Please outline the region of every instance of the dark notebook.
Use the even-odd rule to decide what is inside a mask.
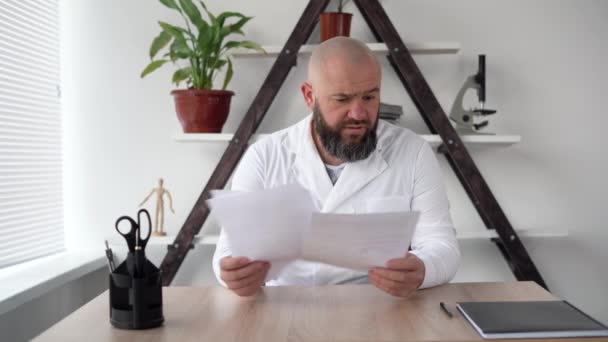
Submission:
[[[565,301],[518,301],[514,302],[468,302],[458,303],[457,307],[482,337],[486,339],[509,338],[548,338],[571,337],[601,337],[608,336],[608,327],[595,320]]]

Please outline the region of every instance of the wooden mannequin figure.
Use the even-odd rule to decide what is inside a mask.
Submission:
[[[163,180],[164,179],[160,178],[158,187],[152,189],[150,193],[146,197],[140,204],[140,208],[153,194],[156,194],[156,205],[154,225],[154,230],[152,234],[155,236],[166,236],[166,234],[163,230],[164,220],[164,204],[163,195],[167,194],[169,201],[169,207],[172,212],[175,213],[172,204],[172,199],[171,195],[168,190],[163,188]],[[159,222],[160,224],[160,230],[159,227]]]

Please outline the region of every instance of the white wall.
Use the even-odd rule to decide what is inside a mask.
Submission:
[[[514,227],[570,231],[568,238],[525,239],[524,243],[553,293],[574,303],[601,320],[608,322],[608,266],[604,263],[608,259],[605,197],[608,163],[601,133],[608,124],[603,102],[607,93],[608,68],[603,62],[608,52],[608,1],[489,1],[383,0],[385,8],[405,41],[458,41],[463,47],[461,54],[446,56],[420,56],[415,58],[444,109],[448,110],[464,78],[477,70],[477,53],[487,53],[488,105],[499,110],[487,130],[523,136],[523,142],[510,148],[477,150],[472,155]],[[62,42],[63,108],[65,112],[65,193],[67,241],[69,247],[88,245],[101,249],[103,237],[114,235],[113,222],[119,215],[135,213],[137,205],[162,176],[175,199],[176,215],[167,214],[166,226],[169,233],[177,233],[226,146],[222,143],[177,143],[172,138],[180,129],[169,94],[171,69],[167,67],[141,81],[138,75],[148,61],[147,53],[150,42],[158,34],[157,20],[181,23],[180,18],[154,0],[105,1],[62,0]],[[247,37],[262,44],[283,44],[308,1],[216,1],[208,0],[211,11],[236,10],[255,17],[246,28]],[[272,64],[271,59],[237,60],[231,89],[236,92],[225,132],[234,132]],[[462,244],[464,260],[456,281],[514,279],[496,249],[489,241],[470,241]],[[295,122],[307,113],[298,88],[305,75],[305,58],[290,74],[261,127],[261,132],[270,132]],[[453,217],[458,230],[483,230],[483,225],[448,166],[444,163]],[[382,101],[404,105],[407,115],[402,124],[424,134],[427,130],[397,78],[384,60]],[[212,282],[209,267],[212,250],[198,247],[187,258],[174,283],[197,284]],[[352,36],[371,42],[373,37],[356,10]],[[165,251],[160,246],[153,257],[159,263]],[[355,10],[351,2],[346,10]],[[205,228],[214,229],[211,221]]]

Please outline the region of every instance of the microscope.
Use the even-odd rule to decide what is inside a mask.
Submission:
[[[457,95],[450,112],[449,118],[455,122],[455,129],[460,134],[475,134],[488,135],[493,134],[479,131],[489,124],[488,120],[484,120],[478,123],[474,122],[476,117],[484,117],[490,115],[495,114],[497,110],[485,109],[486,92],[485,83],[485,55],[478,55],[478,72],[468,77],[467,78]],[[479,103],[477,107],[466,110],[463,105],[464,97],[468,89],[476,89]]]

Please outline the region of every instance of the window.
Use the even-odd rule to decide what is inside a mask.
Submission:
[[[64,250],[62,192],[61,118],[59,91],[59,15],[58,0],[1,0],[0,5],[0,267],[6,266]]]

